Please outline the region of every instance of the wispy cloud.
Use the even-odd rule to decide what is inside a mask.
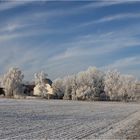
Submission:
[[[22,23],[24,21],[25,24],[25,21],[38,21],[39,19],[52,18],[62,16],[67,16],[73,14],[71,15],[76,14],[81,14],[81,12],[85,12],[86,9],[90,9],[91,7],[91,9],[103,7],[108,6],[119,4],[131,2],[133,2],[128,0],[124,1],[110,1],[104,0],[106,1],[93,2],[89,2],[91,3],[81,6],[76,6],[72,8],[64,9],[59,9],[58,11],[58,9],[43,11],[37,11],[31,12],[33,11],[28,11],[28,13],[24,12],[24,14],[20,14],[22,15],[17,17],[15,16],[14,18],[10,18],[10,21],[16,22],[14,21],[19,21],[19,23]],[[0,11],[5,10],[11,9],[16,7],[24,5],[29,3],[36,4],[38,3],[36,2],[38,2],[43,5],[44,4],[43,2],[45,1],[32,1],[34,0],[30,1],[21,1],[16,0],[12,1],[2,2],[0,5]],[[8,20],[7,22],[9,22]]]
[[[126,47],[131,47],[140,45],[140,43],[139,39],[134,37],[136,34],[140,32],[138,28],[137,30],[137,25],[136,28],[132,27],[131,29],[126,28],[121,31],[108,32],[106,33],[94,34],[86,35],[78,37],[71,42],[65,43],[60,45],[62,46],[59,47],[65,46],[67,49],[62,52],[61,53],[56,55],[49,60],[53,61],[57,61],[65,59],[71,59],[72,57],[87,56],[95,56],[104,55],[108,53],[112,53],[118,50],[128,48]]]
[[[112,1],[108,0],[101,0],[97,2],[93,2],[84,6],[83,6],[79,9],[83,9],[94,8],[98,8],[105,7],[109,6],[122,4],[127,3],[132,3],[132,1],[130,0],[122,0],[124,1],[120,0],[116,0]]]
[[[104,70],[113,69],[117,69],[122,72],[124,73],[131,74],[135,76],[137,77],[135,78],[140,78],[140,72],[139,74],[140,64],[140,56],[130,56],[132,57],[128,57],[117,60],[113,62],[113,63],[106,66],[100,67]]]
[[[14,0],[10,1],[2,1],[0,4],[0,11],[8,10],[13,8],[17,8],[16,7],[32,2],[30,1],[21,1],[17,0]]]
[[[113,68],[118,68],[118,69],[122,68],[126,68],[131,67],[131,68],[136,65],[140,65],[140,56],[132,56],[134,57],[129,57],[117,60],[112,64],[108,65],[107,67],[112,69]]]
[[[84,13],[86,9],[98,8],[106,6],[108,6],[125,3],[132,2],[130,1],[112,1],[112,2],[105,0],[106,1],[95,2],[91,2],[88,4],[81,6],[76,6],[72,8],[64,9],[58,9],[43,11],[36,11],[34,12],[29,10],[28,12],[20,13],[20,16],[15,16],[4,22],[3,27],[2,25],[0,31],[5,32],[11,32],[19,30],[28,28],[28,31],[30,30],[29,28],[35,26],[39,26],[40,24],[40,20],[42,21],[42,25],[49,21],[50,18],[53,18],[63,16],[67,16],[73,14],[81,14],[82,10]],[[123,14],[110,16],[104,17],[100,19],[96,20],[81,24],[80,26],[77,27],[81,27],[89,25],[94,24],[115,20],[127,18],[135,18],[140,16],[140,14],[133,14],[129,13],[127,14]],[[38,3],[34,1],[10,1],[8,2],[2,2],[0,6],[0,10],[4,10],[13,8],[30,3]],[[40,1],[41,4],[43,4],[43,1]],[[76,29],[76,27],[73,28]]]
[[[52,10],[46,12],[42,12],[36,13],[34,15],[39,18],[40,17],[48,16],[50,17],[63,16],[77,14],[81,14],[81,12],[85,12],[85,10],[93,9],[109,6],[116,5],[126,3],[132,3],[132,1],[130,0],[126,0],[120,1],[122,0],[114,1],[105,0],[101,0],[97,2],[95,1],[89,1],[88,4],[83,4],[85,5],[78,6],[78,3],[75,7],[66,9]],[[82,1],[83,3],[87,1]],[[75,1],[78,2],[82,2],[80,1]],[[69,0],[68,2],[70,2]]]
[[[12,22],[14,23],[8,23],[6,24],[5,22],[5,26],[4,24],[0,30],[0,33],[11,32],[18,31],[16,30],[21,29],[28,26],[29,25],[25,25],[24,23],[24,25],[17,22]]]
[[[140,31],[139,24],[135,24],[124,27],[126,28],[111,29],[107,27],[105,30],[101,27],[98,28],[99,32],[93,30],[96,28],[89,28],[88,25],[96,24],[125,19],[138,18],[140,17],[139,13],[124,13],[112,15],[100,14],[102,15],[98,16],[98,12],[96,17],[88,15],[89,11],[100,10],[102,13],[104,8],[102,7],[132,3],[133,2],[128,0],[120,1],[114,1],[104,0],[102,1],[86,2],[85,4],[81,3],[80,5],[76,4],[71,6],[59,8],[54,7],[44,8],[40,8],[43,4],[37,9],[33,7],[28,9],[27,11],[22,11],[22,10],[18,13],[14,13],[9,16],[7,14],[7,18],[1,18],[0,25],[0,53],[1,57],[0,61],[1,71],[5,71],[12,66],[19,66],[25,73],[27,78],[31,77],[33,73],[41,70],[42,69],[52,76],[54,78],[74,72],[77,72],[85,68],[90,65],[98,66],[98,64],[107,65],[111,67],[116,67],[121,68],[127,71],[126,67],[133,66],[138,66],[140,61],[139,57],[132,57],[126,56],[125,58],[117,56],[117,51],[120,52],[128,48],[132,48],[134,46],[140,46],[140,42],[139,37],[135,36],[140,35]],[[22,2],[15,1],[12,3],[7,1],[7,2],[0,3],[5,6],[0,6],[0,11],[4,11],[11,9],[11,11],[16,7],[18,7],[28,3],[28,1]],[[108,55],[110,55],[113,54],[118,58],[110,58],[113,60],[108,62]],[[87,18],[83,19],[83,12]],[[35,1],[30,5],[35,6],[33,5],[37,3]],[[87,21],[87,19],[94,19],[93,21]],[[75,20],[77,18],[81,19],[81,21]],[[67,19],[72,20],[67,22]],[[81,23],[83,21],[86,23]],[[87,32],[90,30],[92,32]],[[104,64],[104,59],[106,61]]]
[[[43,35],[46,36],[44,35],[55,34],[53,33],[57,34],[62,32],[59,32],[59,30],[48,29],[44,29],[40,28],[42,29],[30,28],[28,30],[27,26],[24,30],[24,26],[23,29],[20,25],[19,29],[20,27],[20,31],[18,31],[18,27],[10,27],[10,29],[7,29],[7,28],[3,30],[0,31],[0,42],[5,42],[9,41],[16,40],[24,38],[24,39],[28,37],[34,37]]]
[[[25,72],[27,77],[24,79],[32,79],[35,72],[40,71],[45,64],[46,63],[45,59],[47,60],[49,52],[45,51],[45,48],[41,49],[40,46],[32,48],[32,47],[29,46],[33,44],[31,44],[28,46],[23,46],[26,44],[22,44],[21,48],[20,45],[21,44],[10,44],[12,45],[4,46],[0,46],[1,51],[0,54],[2,56],[0,60],[0,64],[2,67],[0,68],[0,72],[2,73],[6,71],[11,67],[20,67],[23,71],[24,74]]]
[[[123,14],[118,14],[109,16],[103,17],[102,18],[91,21],[90,21],[86,23],[81,24],[79,27],[88,26],[89,25],[101,23],[113,21],[118,20],[122,20],[136,18],[140,18],[140,13],[121,13]]]

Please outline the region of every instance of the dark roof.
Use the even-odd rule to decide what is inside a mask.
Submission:
[[[49,79],[47,78],[43,80],[47,83],[47,84],[52,85],[53,82]]]

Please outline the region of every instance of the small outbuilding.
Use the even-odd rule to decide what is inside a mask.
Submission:
[[[33,95],[37,96],[41,96],[49,99],[54,97],[54,94],[52,86],[52,81],[51,80],[46,78],[46,79],[43,80],[43,83],[38,83],[34,88],[34,90]]]

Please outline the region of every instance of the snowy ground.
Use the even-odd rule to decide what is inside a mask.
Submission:
[[[132,103],[123,103],[101,102],[89,102],[73,101],[51,100],[24,100],[4,99],[0,99],[0,139],[60,139],[95,139],[102,138],[106,139],[111,138],[127,138],[131,133],[133,129],[140,121],[140,104]],[[139,136],[140,134],[138,132],[137,139]]]

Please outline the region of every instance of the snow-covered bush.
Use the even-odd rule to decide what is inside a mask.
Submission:
[[[2,81],[2,85],[5,90],[5,94],[6,96],[10,96],[10,97],[12,96],[23,95],[22,81],[24,76],[19,68],[10,68],[8,72],[5,74],[4,75]]]

